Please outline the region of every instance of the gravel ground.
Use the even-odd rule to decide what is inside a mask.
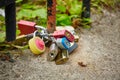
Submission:
[[[0,80],[120,80],[120,11],[112,12],[108,12],[106,9],[105,11],[104,9],[103,14],[97,15],[93,14],[92,17],[93,22],[91,30],[82,30],[82,32],[84,33],[80,34],[79,47],[70,55],[70,59],[69,60],[66,64],[60,65],[56,65],[55,62],[48,62],[46,58],[47,53],[48,49],[47,48],[45,54],[39,56],[34,56],[29,50],[25,50],[23,54],[21,54],[21,56],[16,59],[16,62],[12,63],[11,63],[7,61],[3,62],[4,61],[0,61]],[[78,64],[78,62],[80,62],[81,62],[87,66],[84,67]]]

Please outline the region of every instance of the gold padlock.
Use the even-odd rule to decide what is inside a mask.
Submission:
[[[68,50],[63,49],[63,50],[60,51],[57,56],[55,60],[55,63],[58,65],[63,64],[67,62],[69,58],[69,55]]]
[[[79,36],[78,35],[74,35],[75,39],[75,42],[78,42],[79,40]]]

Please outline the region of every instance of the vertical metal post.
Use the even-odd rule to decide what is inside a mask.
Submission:
[[[47,29],[48,33],[53,33],[56,29],[56,0],[47,0]]]
[[[83,10],[81,17],[84,18],[90,18],[90,4],[91,0],[83,0],[82,10]]]
[[[14,41],[16,38],[16,9],[15,5],[16,5],[14,0],[12,1],[14,2],[10,2],[12,3],[5,6],[5,16],[6,30],[6,41],[10,42],[8,41]]]

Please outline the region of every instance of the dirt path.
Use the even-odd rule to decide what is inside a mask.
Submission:
[[[4,62],[0,61],[0,80],[120,80],[120,12],[111,12],[111,13],[105,10],[103,15],[92,15],[92,20],[95,21],[92,25],[94,27],[89,31],[87,30],[83,30],[83,32],[81,35],[79,43],[79,47],[74,51],[72,55],[70,55],[70,59],[69,60],[66,64],[62,65],[55,65],[55,63],[53,62],[48,62],[46,59],[46,54],[39,56],[35,56],[28,50],[26,50],[22,56],[18,58],[17,58],[15,63]],[[88,65],[86,66],[88,67],[81,67],[79,64],[78,66],[78,62],[82,62]]]

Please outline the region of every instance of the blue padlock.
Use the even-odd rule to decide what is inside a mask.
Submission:
[[[68,49],[68,53],[71,54],[78,46],[78,44],[74,42],[72,42],[70,48]]]
[[[71,45],[70,46],[70,42],[65,38],[67,37],[62,37],[64,38],[57,38],[56,42],[58,47],[60,47],[62,49],[69,49]]]

